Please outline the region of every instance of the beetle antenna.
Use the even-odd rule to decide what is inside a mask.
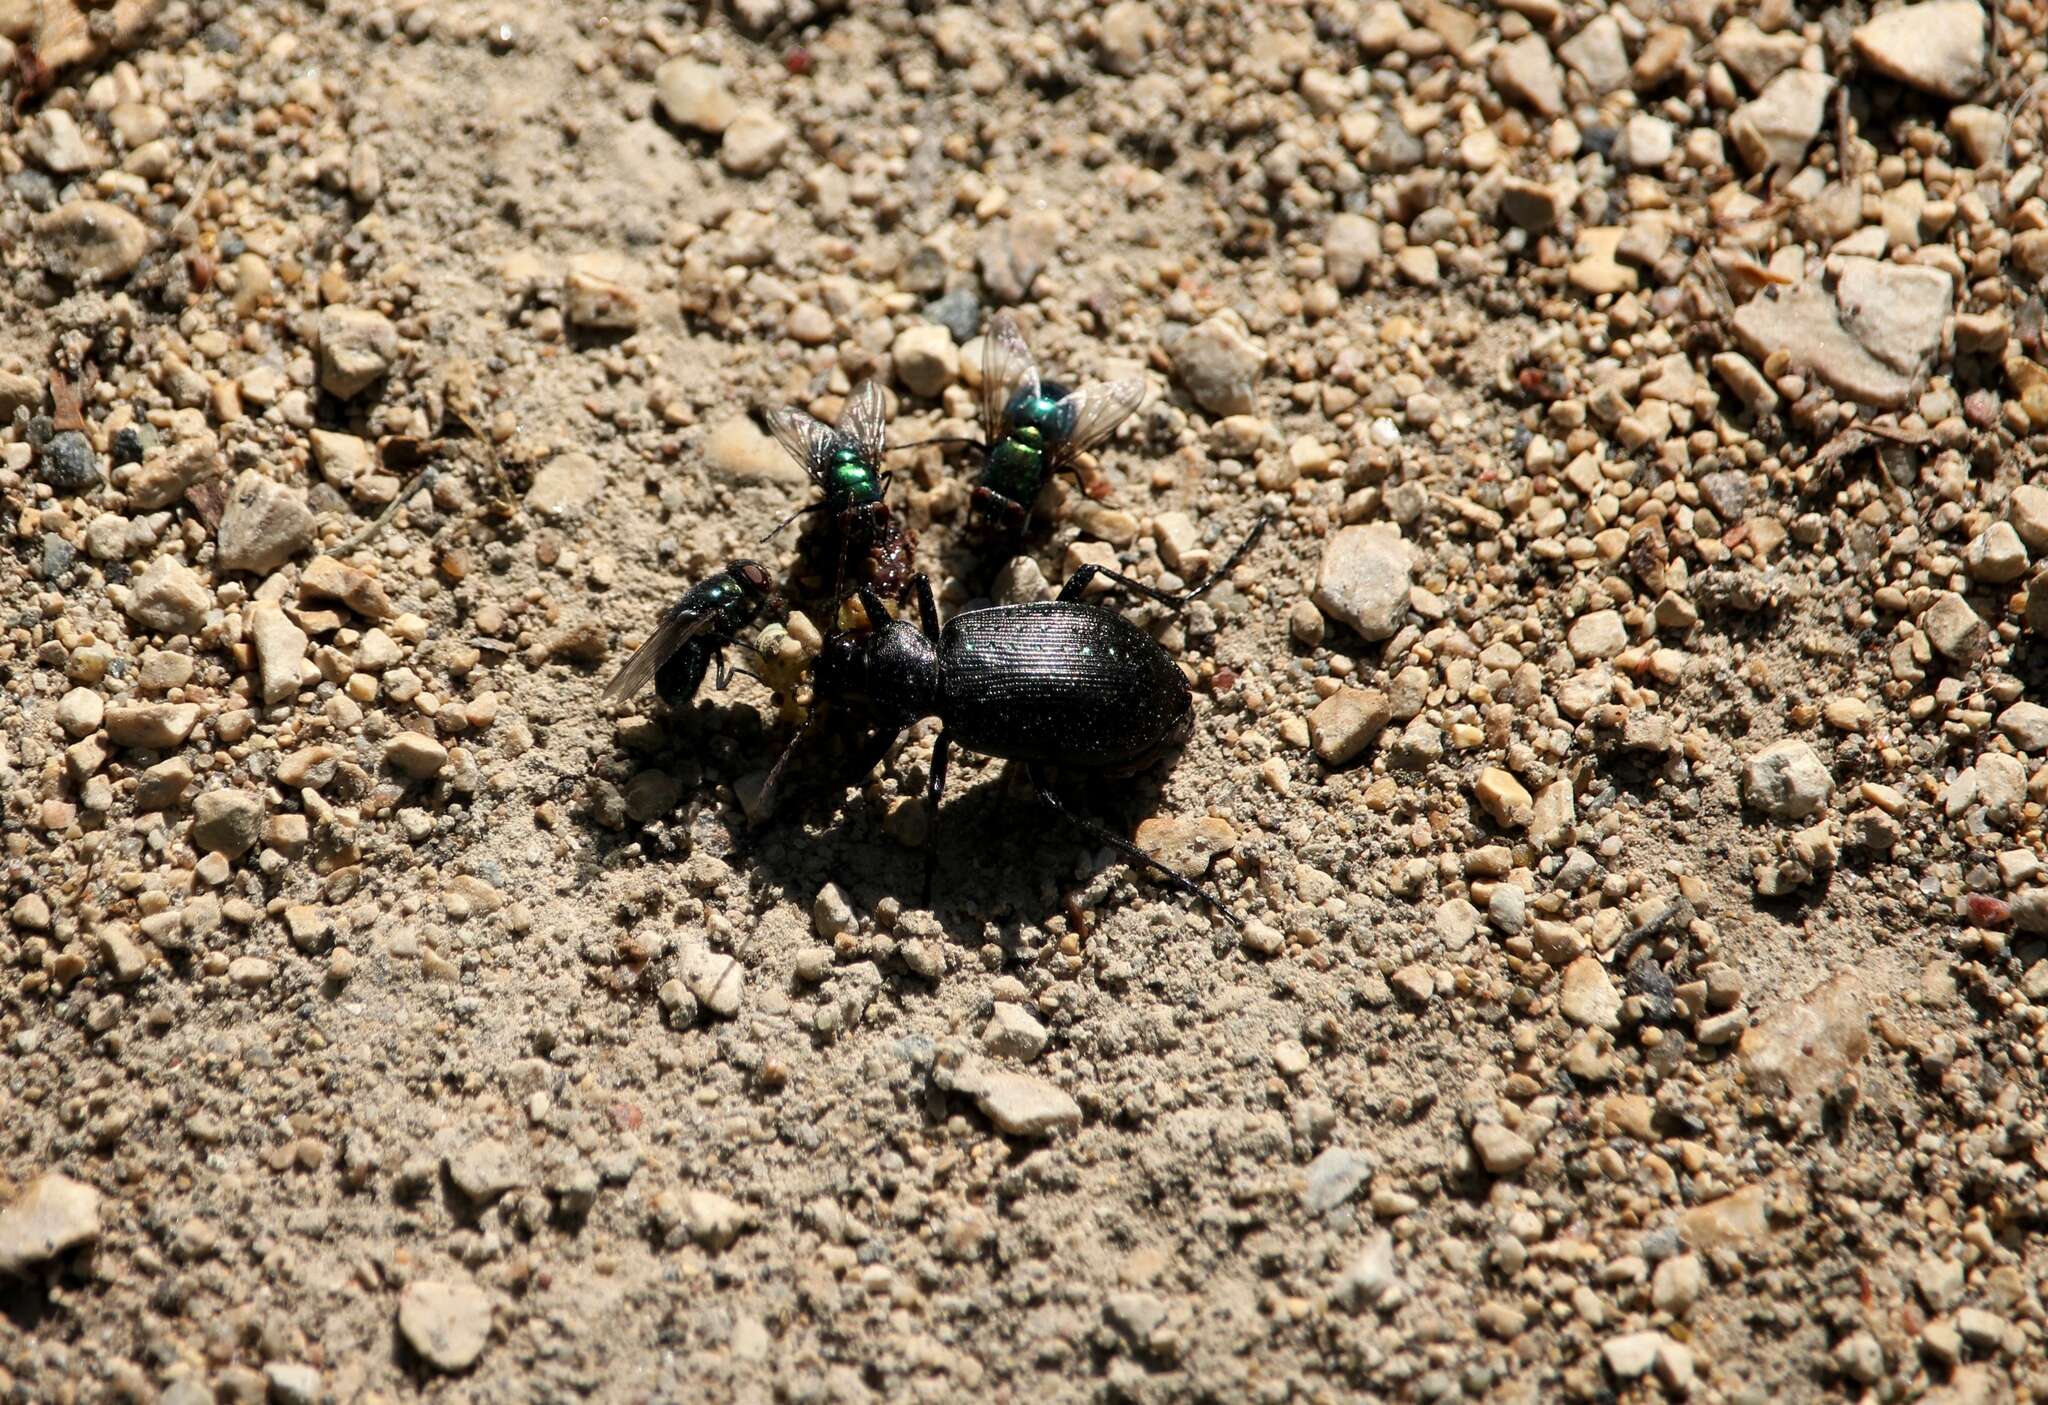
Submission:
[[[908,441],[889,446],[887,452],[891,453],[928,446],[960,444],[981,445],[983,441],[977,436],[941,436],[918,441]]]
[[[1182,607],[1194,601],[1231,573],[1251,550],[1273,519],[1271,513],[1261,516],[1250,533],[1221,566],[1212,571],[1198,584],[1182,594],[1180,600]]]

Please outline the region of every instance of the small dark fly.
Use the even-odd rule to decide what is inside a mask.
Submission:
[[[1070,393],[1061,385],[1041,378],[1036,363],[1014,321],[1005,312],[995,315],[985,336],[981,392],[982,476],[972,495],[971,513],[977,525],[1014,535],[1023,533],[1041,489],[1057,473],[1072,472],[1085,493],[1090,490],[1076,466],[1077,457],[1103,442],[1142,402],[1146,390],[1142,379],[1130,378],[1092,385]]]
[[[723,690],[734,671],[725,660],[725,650],[760,614],[780,606],[768,570],[757,561],[735,560],[723,570],[688,590],[665,614],[654,632],[633,654],[604,688],[603,699],[614,704],[632,697],[652,680],[661,699],[673,707],[680,707],[694,696],[714,661],[718,664],[715,686]]]
[[[803,468],[824,497],[791,516],[820,514],[820,521],[804,534],[800,547],[804,575],[815,580],[830,575],[834,610],[850,585],[901,601],[906,598],[914,572],[914,537],[885,500],[892,475],[880,468],[885,451],[884,398],[877,382],[863,381],[848,397],[835,425],[830,427],[799,408],[783,407],[768,412],[765,418],[772,432]]]

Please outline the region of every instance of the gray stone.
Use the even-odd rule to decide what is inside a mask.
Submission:
[[[74,494],[87,491],[100,483],[102,476],[98,454],[82,432],[68,430],[55,434],[37,454],[35,468],[37,477],[59,494]]]
[[[729,171],[737,175],[751,177],[763,175],[778,165],[793,135],[792,129],[766,109],[749,106],[735,114],[723,134],[719,154],[720,163]]]
[[[1382,523],[1343,527],[1325,544],[1313,599],[1322,612],[1346,624],[1368,642],[1390,638],[1408,617],[1414,553],[1395,525]]]
[[[295,697],[299,689],[301,666],[306,656],[309,638],[276,604],[265,601],[252,606],[249,617],[249,631],[258,664],[259,695],[267,706]]]
[[[415,1279],[401,1292],[398,1309],[398,1328],[414,1351],[437,1370],[452,1373],[466,1370],[479,1359],[488,1341],[492,1323],[492,1302],[486,1291],[472,1283]]]
[[[264,574],[274,570],[313,543],[315,521],[302,493],[252,468],[238,476],[222,514],[216,534],[216,565],[225,570]]]
[[[1796,738],[1788,738],[1769,745],[1746,761],[1743,776],[1743,797],[1753,807],[1775,817],[1791,820],[1806,819],[1826,805],[1833,789],[1833,776],[1809,743]]]
[[[1047,1044],[1049,1036],[1044,1026],[1023,1006],[1009,1001],[996,1001],[993,1006],[991,1017],[981,1036],[983,1047],[993,1055],[1029,1061],[1037,1057]]]
[[[447,1158],[446,1165],[452,1182],[471,1202],[488,1203],[514,1188],[530,1184],[530,1177],[513,1148],[495,1138],[483,1138],[464,1147]]]
[[[131,620],[149,630],[163,635],[194,634],[202,628],[212,603],[211,596],[191,569],[175,558],[162,555],[135,581],[125,612]]]
[[[1831,76],[1802,69],[1788,69],[1771,80],[1756,98],[1737,109],[1729,119],[1728,130],[1739,152],[1752,169],[1798,165],[1825,121],[1828,101],[1836,83]]]
[[[2048,706],[2023,700],[2009,705],[1996,719],[1999,731],[2022,752],[2032,753],[2048,750]]]
[[[1580,75],[1596,95],[1603,95],[1630,86],[1631,70],[1620,25],[1612,16],[1602,13],[1591,20],[1558,49],[1559,56],[1567,66]]]
[[[1952,102],[1969,96],[1985,82],[1989,49],[1987,16],[1981,0],[1931,0],[1887,10],[1851,31],[1851,44],[1859,61],[1877,73]]]
[[[222,788],[205,792],[196,797],[193,806],[192,843],[202,853],[219,852],[233,859],[253,848],[260,836],[265,809],[262,799],[253,792]]]
[[[1817,376],[1840,394],[1874,408],[1899,408],[1909,402],[1917,387],[1917,377],[1902,373],[1873,354],[1842,325],[1835,297],[1811,280],[1772,296],[1766,293],[1752,298],[1736,310],[1731,325],[1745,352],[1761,363],[1781,348],[1787,352],[1794,368]]]
[[[320,352],[320,381],[322,388],[342,399],[354,397],[386,374],[398,352],[397,330],[387,318],[374,310],[345,306],[331,306],[321,311],[315,328]]]
[[[1563,112],[1565,103],[1561,77],[1548,44],[1540,34],[1530,34],[1495,49],[1490,72],[1494,85],[1505,96],[1544,117],[1555,117]]]
[[[726,87],[723,75],[717,68],[688,58],[675,58],[663,63],[655,72],[656,97],[665,115],[678,125],[713,135],[724,133],[737,116],[738,106]]]
[[[1063,233],[1063,222],[1055,211],[1042,208],[992,223],[984,232],[977,246],[977,264],[986,294],[998,305],[1011,305],[1024,301],[1038,276],[1053,257]]]
[[[1729,20],[1716,38],[1715,51],[1727,68],[1753,92],[1759,92],[1777,75],[1798,64],[1806,43],[1797,32],[1767,33],[1744,15]]]
[[[1939,349],[1943,327],[1952,309],[1954,290],[1950,277],[1939,269],[1853,257],[1844,259],[1835,294],[1843,327],[1873,356],[1893,370],[1917,379]]]
[[[1936,593],[1921,615],[1920,623],[1934,649],[1954,661],[1965,664],[1973,663],[1989,642],[1989,627],[1963,597],[1950,590]]]
[[[1376,1164],[1370,1155],[1344,1147],[1333,1146],[1324,1150],[1307,1168],[1307,1179],[1302,1195],[1304,1205],[1313,1214],[1326,1214],[1348,1200],[1373,1172]]]
[[[72,1249],[95,1242],[101,1234],[100,1193],[92,1187],[52,1171],[33,1180],[0,1214],[0,1273],[17,1275]]]
[[[1373,221],[1355,213],[1340,213],[1332,217],[1324,238],[1324,260],[1326,273],[1339,290],[1351,290],[1362,281],[1368,268],[1381,258],[1383,249],[1380,226]]]
[[[142,222],[119,206],[99,200],[76,200],[36,219],[34,229],[45,269],[57,277],[73,282],[112,281],[125,277],[137,267],[149,246],[150,234]]]
[[[1241,322],[1231,315],[1218,314],[1188,330],[1171,350],[1176,377],[1199,406],[1214,415],[1250,414],[1257,409],[1256,382],[1265,361],[1265,353],[1251,341]]]

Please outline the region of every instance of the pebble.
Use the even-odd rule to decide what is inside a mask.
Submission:
[[[131,621],[159,635],[196,634],[204,626],[213,598],[191,569],[174,557],[159,557],[135,582],[125,612]]]
[[[2026,548],[2014,526],[2005,520],[1993,523],[1969,542],[1964,551],[1965,564],[1974,579],[1991,584],[2005,584],[2018,580],[2027,573],[2029,562]]]
[[[1493,52],[1491,79],[1503,95],[1543,117],[1556,117],[1564,111],[1565,104],[1562,80],[1548,44],[1540,35],[1530,34],[1512,42],[1502,45]]]
[[[66,735],[75,738],[88,736],[99,729],[104,715],[104,702],[97,690],[85,687],[78,687],[67,691],[59,701],[55,711],[56,719]]]
[[[1841,258],[1836,295],[1842,326],[1876,359],[1903,375],[1917,378],[1923,373],[1940,346],[1943,330],[1951,313],[1955,287],[1949,275],[1938,269],[1855,257]]]
[[[1988,57],[1988,23],[1980,0],[1929,0],[1888,9],[1850,31],[1851,44],[1858,61],[1876,72],[1940,98],[1957,101],[1972,95],[1985,81]]]
[[[215,789],[200,794],[193,802],[192,841],[201,853],[219,852],[233,859],[254,847],[260,836],[265,809],[262,799],[252,792],[230,789]]]
[[[1362,282],[1368,269],[1379,261],[1383,253],[1381,230],[1377,224],[1361,215],[1341,212],[1332,218],[1324,236],[1324,262],[1327,275],[1339,290],[1350,291]]]
[[[1037,278],[1053,257],[1065,227],[1057,212],[1049,209],[1035,209],[1009,219],[995,221],[986,229],[977,244],[977,264],[986,293],[998,305],[1013,305],[1025,300]]]
[[[774,439],[742,414],[722,421],[706,434],[702,449],[705,465],[715,475],[737,481],[763,481],[793,485],[808,482],[802,466]]]
[[[75,431],[64,431],[53,435],[37,454],[35,469],[38,478],[60,494],[75,494],[88,491],[103,481],[99,458],[85,434]]]
[[[1080,1107],[1071,1096],[1055,1084],[1036,1076],[974,1065],[950,1071],[950,1088],[972,1098],[984,1116],[1006,1135],[1030,1139],[1043,1139],[1079,1129],[1082,1119]]]
[[[656,71],[654,79],[657,99],[667,117],[678,125],[711,135],[723,134],[738,115],[738,106],[728,90],[721,72],[716,67],[686,58],[675,58],[664,62]]]
[[[1818,376],[1840,394],[1874,408],[1896,408],[1906,404],[1916,390],[1916,379],[1875,356],[1843,325],[1835,296],[1814,282],[1807,282],[1771,295],[1756,296],[1736,309],[1730,326],[1750,357],[1765,361],[1781,350],[1795,368]]]
[[[258,663],[258,693],[266,706],[282,702],[296,695],[300,686],[301,666],[305,660],[309,638],[276,604],[260,601],[249,613],[249,630]]]
[[[1609,1371],[1619,1380],[1632,1380],[1648,1374],[1656,1364],[1660,1347],[1670,1339],[1664,1333],[1653,1331],[1640,1331],[1609,1338],[1601,1345],[1602,1357]]]
[[[1007,1001],[995,1001],[989,1022],[982,1032],[981,1041],[985,1050],[992,1055],[1028,1062],[1038,1056],[1046,1046],[1049,1036],[1044,1026],[1022,1005]]]
[[[723,133],[719,151],[719,161],[726,170],[744,177],[762,176],[778,166],[793,135],[792,128],[764,108],[747,107],[734,114]]]
[[[923,315],[932,322],[946,329],[955,343],[963,345],[974,338],[981,323],[982,315],[981,301],[971,288],[955,288],[927,304]],[[956,376],[958,359],[956,350],[955,358]]]
[[[1503,828],[1524,828],[1534,817],[1534,798],[1513,774],[1499,767],[1488,767],[1481,772],[1474,784],[1474,795],[1495,823]]]
[[[1191,397],[1203,410],[1218,416],[1250,414],[1257,410],[1256,382],[1265,362],[1265,353],[1252,342],[1241,321],[1230,315],[1217,315],[1189,329],[1171,349],[1175,375]]]
[[[1536,1149],[1532,1143],[1520,1135],[1497,1123],[1478,1123],[1471,1129],[1471,1142],[1485,1170],[1491,1175],[1504,1176],[1516,1174],[1534,1160]]]
[[[1407,621],[1415,553],[1394,524],[1379,523],[1344,527],[1327,541],[1319,566],[1314,601],[1324,614],[1343,622],[1368,642],[1388,639]]]
[[[384,757],[387,764],[413,781],[430,780],[440,775],[450,763],[450,754],[446,746],[433,737],[414,731],[400,731],[385,744]]]
[[[484,1352],[491,1331],[493,1310],[489,1293],[471,1282],[415,1279],[401,1291],[398,1307],[398,1327],[411,1348],[427,1363],[442,1372],[453,1373],[468,1370]]]
[[[273,1361],[265,1365],[264,1372],[270,1399],[273,1405],[318,1405],[322,1395],[322,1377],[315,1367],[303,1363]]]
[[[49,107],[38,113],[21,138],[22,151],[55,175],[74,175],[93,170],[104,164],[104,156],[88,138],[72,115],[61,108]]]
[[[1343,687],[1323,701],[1310,713],[1308,728],[1317,758],[1331,768],[1342,767],[1356,758],[1380,735],[1392,718],[1391,704],[1384,691]]]
[[[530,1183],[530,1176],[512,1147],[494,1138],[483,1138],[469,1144],[449,1156],[445,1164],[451,1181],[462,1194],[475,1204],[486,1204],[513,1189]]]
[[[149,247],[150,234],[140,220],[117,205],[97,200],[81,200],[68,203],[34,221],[36,240],[45,267],[52,275],[74,282],[112,282],[126,277],[136,269]]]
[[[841,935],[858,930],[858,917],[849,897],[837,883],[828,882],[819,891],[814,900],[812,911],[814,931],[828,941]]]
[[[1619,612],[1611,609],[1591,611],[1574,620],[1567,634],[1567,645],[1576,660],[1582,664],[1610,658],[1621,652],[1628,642],[1626,627]]]
[[[360,479],[375,471],[376,465],[370,444],[357,436],[315,428],[309,435],[316,465],[322,477],[331,484],[347,492]]]
[[[1728,131],[1744,161],[1754,170],[1799,164],[1824,123],[1836,80],[1826,74],[1796,68],[1784,70],[1768,82],[1756,98],[1738,108],[1728,120]]]
[[[1574,35],[1558,47],[1558,55],[1567,66],[1582,77],[1595,95],[1604,95],[1630,85],[1631,71],[1620,23],[1610,14],[1599,14],[1588,22]]]
[[[1743,795],[1749,805],[1777,818],[1793,820],[1807,819],[1825,807],[1833,790],[1833,777],[1810,744],[1797,738],[1788,738],[1767,746],[1744,762]]]
[[[216,564],[223,570],[267,574],[313,543],[314,520],[302,493],[251,468],[244,471],[234,482],[216,532]]]
[[[1997,729],[2022,752],[2029,753],[2048,751],[2048,707],[2024,699],[2010,705],[1999,714],[1996,720]]]
[[[1575,1025],[1613,1032],[1621,1027],[1622,996],[1597,956],[1587,953],[1576,958],[1564,971],[1558,1005],[1560,1012]]]
[[[1861,979],[1851,972],[1832,977],[1802,996],[1768,1009],[1741,1037],[1736,1053],[1751,1087],[1774,1096],[1787,1096],[1810,1109],[1841,1087],[1869,1049],[1870,1002]]]
[[[1351,1198],[1373,1173],[1376,1164],[1371,1155],[1345,1147],[1333,1146],[1322,1151],[1309,1166],[1302,1195],[1304,1205],[1312,1214],[1325,1215]]]
[[[555,455],[536,473],[526,496],[526,507],[551,521],[560,522],[575,518],[603,495],[608,481],[603,467],[591,454],[572,450]]]
[[[62,1174],[50,1171],[29,1182],[25,1189],[0,1212],[0,1274],[19,1275],[73,1249],[97,1242],[101,1233],[101,1195],[96,1189]]]
[[[1964,665],[1974,662],[1989,643],[1989,630],[1984,621],[1962,596],[1952,591],[1940,591],[1935,593],[1920,619],[1920,623],[1934,649],[1946,657]]]
[[[346,306],[328,306],[319,315],[315,331],[320,353],[320,386],[342,400],[355,397],[387,373],[398,352],[397,330],[385,315],[373,310]]]
[[[1342,1272],[1332,1295],[1337,1302],[1352,1311],[1392,1306],[1402,1294],[1402,1286],[1395,1270],[1393,1258],[1393,1241],[1390,1233],[1382,1231],[1369,1237],[1357,1255]]]
[[[684,1227],[691,1240],[701,1247],[717,1252],[730,1247],[747,1227],[749,1217],[744,1207],[729,1197],[714,1191],[695,1189],[683,1193],[682,1214]]]
[[[574,261],[566,272],[563,285],[563,314],[568,325],[584,331],[604,334],[632,332],[640,327],[645,315],[644,299],[631,280],[629,267],[623,261],[607,255],[585,255]]]
[[[1238,840],[1236,830],[1227,821],[1215,816],[1188,818],[1152,816],[1141,822],[1134,837],[1137,846],[1161,865],[1185,878],[1198,879],[1206,875],[1217,855],[1230,853]]]
[[[919,323],[906,328],[896,336],[891,348],[892,361],[898,378],[912,393],[924,397],[936,397],[959,378],[959,358],[952,334],[946,327],[931,323]]]
[[[745,971],[738,961],[728,955],[700,948],[686,959],[682,973],[686,986],[704,1009],[722,1018],[734,1018],[739,1010],[744,989]]]
[[[1705,1286],[1704,1266],[1698,1255],[1689,1253],[1673,1256],[1659,1264],[1652,1278],[1651,1293],[1652,1304],[1657,1310],[1681,1319],[1688,1315],[1698,1300]]]
[[[182,744],[197,724],[201,711],[197,704],[154,702],[134,704],[117,704],[106,709],[105,723],[109,739],[117,745],[140,749],[167,750]]]
[[[363,617],[375,620],[389,620],[397,614],[381,584],[367,573],[323,555],[314,558],[301,573],[299,590],[302,601],[338,600]]]

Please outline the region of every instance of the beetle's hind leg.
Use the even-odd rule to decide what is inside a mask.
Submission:
[[[1191,880],[1165,866],[1130,841],[1097,822],[1075,814],[1053,792],[1041,768],[1034,766],[1030,768],[1030,778],[1042,802],[1069,824],[1116,851],[1135,867],[1154,871],[1171,887],[1203,903],[1225,919],[1235,929],[1242,930],[1242,923],[1220,900]]]

